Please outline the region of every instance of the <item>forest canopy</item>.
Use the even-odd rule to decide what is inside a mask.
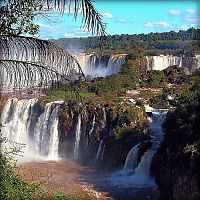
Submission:
[[[116,53],[120,53],[126,51],[138,50],[141,51],[146,51],[146,54],[151,55],[155,55],[161,52],[164,54],[195,54],[199,53],[199,49],[200,45],[199,43],[200,37],[200,29],[191,28],[185,31],[181,30],[177,32],[173,31],[160,33],[138,34],[128,35],[130,34],[114,35],[107,35],[107,41],[104,47],[105,52]],[[98,51],[99,47],[99,37],[89,37],[87,38],[61,38],[55,41],[57,42],[67,49],[71,49],[73,46],[73,50],[80,50],[84,51],[87,49],[88,52],[93,51]]]

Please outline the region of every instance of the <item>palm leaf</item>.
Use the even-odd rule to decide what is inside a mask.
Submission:
[[[26,0],[32,3],[43,3],[43,5],[47,5],[44,7],[48,10],[56,9],[57,10],[63,15],[64,11],[68,11],[73,14],[75,19],[77,18],[79,12],[79,10],[81,15],[82,13],[82,28],[88,29],[86,30],[93,33],[91,34],[96,34],[97,36],[101,36],[101,41],[105,40],[106,33],[105,28],[106,30],[106,24],[102,22],[102,17],[94,7],[91,1],[92,0],[40,0],[42,1],[34,0]],[[4,0],[4,2],[14,3],[18,1],[19,0]]]
[[[0,83],[2,87],[12,87],[16,88],[29,87],[41,87],[47,85],[51,85],[52,81],[72,82],[81,78],[79,77],[85,77],[78,63],[75,58],[71,56],[68,52],[57,45],[49,41],[41,40],[29,37],[15,36],[9,36],[5,35],[0,37]]]

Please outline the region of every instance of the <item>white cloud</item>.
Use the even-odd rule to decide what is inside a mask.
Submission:
[[[196,10],[194,9],[190,8],[186,10],[187,12],[192,14],[196,13]]]
[[[143,25],[146,27],[153,27],[155,25],[153,23],[149,22]]]
[[[186,24],[184,24],[180,26],[179,29],[183,29],[186,30],[190,28],[190,26]]]
[[[194,18],[186,17],[185,20],[186,22],[191,23],[198,24],[199,19],[198,18]]]
[[[125,19],[119,19],[119,22],[126,23],[128,21]]]
[[[101,15],[105,18],[111,18],[109,19],[114,18],[112,14],[107,12],[106,12]]]
[[[64,37],[72,37],[76,36],[72,33],[64,33],[64,35],[63,33]]]
[[[168,14],[173,15],[180,15],[182,13],[178,10],[171,9],[173,10],[169,10],[168,13]]]
[[[151,23],[153,22],[149,22],[143,25],[146,27],[150,27],[159,28],[168,28],[173,27],[171,25],[166,22],[159,22]]]

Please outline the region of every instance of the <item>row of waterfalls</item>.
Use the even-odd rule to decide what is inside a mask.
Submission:
[[[160,55],[158,56],[146,56],[145,59],[145,67],[146,71],[153,70],[163,70],[170,66],[176,66],[180,68],[184,68],[186,74],[190,74],[200,67],[200,55],[196,55],[193,57],[174,56],[170,55]]]
[[[127,54],[119,54],[108,56],[101,56],[97,54],[92,53],[92,54],[81,53],[79,54],[74,54],[77,60],[80,64],[83,71],[86,75],[90,75],[92,77],[102,76],[103,77],[113,74],[117,73],[120,71],[120,67],[126,62]],[[185,72],[188,74],[190,74],[200,67],[200,56],[196,55],[193,57],[165,55],[160,55],[158,56],[145,56],[142,68],[144,68],[146,72],[150,70],[163,70],[171,66],[176,66],[180,68],[184,68]]]
[[[64,102],[62,101],[57,101],[51,102],[46,104],[43,110],[38,109],[38,99],[20,100],[16,98],[12,98],[7,101],[3,109],[1,118],[2,128],[2,134],[7,140],[3,147],[7,148],[12,147],[15,145],[21,146],[22,150],[24,153],[22,160],[39,159],[56,160],[60,158],[61,146],[60,141],[61,137],[59,131],[59,112],[61,109]],[[77,116],[72,116],[73,124],[75,124],[73,131],[74,132],[73,149],[71,157],[77,160],[80,156],[80,147],[81,143],[88,143],[87,138],[83,140],[82,129],[82,123],[83,117],[80,112]],[[103,158],[103,153],[101,148],[103,139],[99,144],[98,150],[95,157],[98,159]],[[102,109],[102,129],[104,129],[106,124],[106,116],[105,109]],[[91,127],[89,131],[90,136],[93,134],[95,122],[95,116],[94,114],[91,123]]]
[[[89,126],[88,135],[84,133],[82,125],[83,121],[83,113],[73,114],[72,115],[74,125],[73,132],[73,138],[70,143],[70,153],[63,149],[67,146],[61,144],[62,142],[62,134],[59,128],[59,113],[61,110],[64,103],[63,101],[56,101],[46,104],[43,110],[38,109],[38,99],[20,100],[14,98],[12,99],[8,99],[3,109],[1,117],[2,129],[2,135],[6,138],[6,142],[1,147],[3,151],[8,151],[9,147],[12,148],[17,145],[22,145],[23,157],[17,157],[20,161],[25,162],[35,160],[57,160],[63,157],[63,152],[70,155],[69,157],[74,159],[79,160],[83,154],[87,154],[91,149],[87,147],[89,137],[91,139],[94,135],[96,120],[98,117],[94,113],[90,120]],[[124,177],[129,177],[137,182],[142,176],[145,180],[151,176],[149,172],[152,158],[163,138],[162,125],[165,119],[166,111],[157,110],[151,109],[151,115],[148,116],[149,123],[149,127],[152,133],[151,147],[142,155],[138,154],[142,143],[135,144],[128,154],[122,170],[115,175],[113,180]],[[104,159],[104,153],[106,153],[106,145],[103,138],[98,137],[96,141],[95,145],[92,149],[93,153],[90,159],[97,160],[98,162]],[[107,129],[108,127],[107,116],[105,108],[101,107],[101,129]],[[149,142],[148,140],[143,142]]]

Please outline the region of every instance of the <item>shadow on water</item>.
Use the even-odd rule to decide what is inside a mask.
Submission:
[[[112,171],[112,172],[108,170],[102,169],[102,164],[98,164],[98,163],[94,161],[89,164],[86,165],[88,170],[83,172],[80,177],[78,181],[82,184],[92,185],[94,190],[95,190],[106,195],[106,197],[116,200],[156,200],[158,196],[158,194],[156,186],[154,183],[153,177],[150,181],[147,177],[141,177],[141,181],[140,182],[138,181],[140,177],[134,178],[133,179],[133,174],[126,175],[122,173],[122,170]],[[133,182],[135,181],[139,182],[138,183]]]

